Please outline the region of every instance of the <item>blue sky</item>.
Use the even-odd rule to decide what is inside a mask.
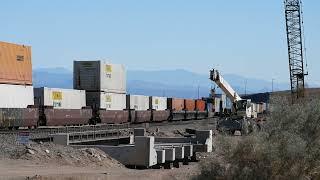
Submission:
[[[244,1],[234,0],[225,1],[217,0],[122,0],[56,0],[52,1],[30,0],[2,0],[0,7],[1,26],[0,31],[0,40],[31,45],[33,49],[33,64],[35,68],[44,67],[65,67],[72,70],[72,60],[93,60],[101,58],[110,59],[115,63],[123,63],[130,69],[138,70],[171,69],[184,69],[199,73],[206,74],[211,67],[218,67],[222,72],[269,80],[273,78],[277,81],[285,82],[289,80],[286,40],[283,6],[283,0],[271,0],[267,1],[249,0]],[[320,61],[318,61],[320,37],[319,33],[320,23],[319,1],[311,0],[304,2],[304,11],[306,38],[306,43],[308,50],[309,72],[308,82],[320,84]]]

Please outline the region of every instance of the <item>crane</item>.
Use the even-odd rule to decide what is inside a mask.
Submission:
[[[305,94],[305,76],[309,74],[304,72],[304,52],[303,29],[302,6],[301,0],[284,0],[285,8],[286,27],[287,35],[288,52],[289,62],[290,78],[291,84],[291,88],[292,100],[303,98]],[[306,66],[307,68],[307,63]]]
[[[210,80],[211,80],[217,84],[220,89],[224,92],[229,99],[233,102],[234,106],[232,111],[238,115],[246,118],[250,118],[252,117],[252,113],[251,100],[246,99],[242,99],[239,95],[231,86],[222,76],[218,70],[214,69],[210,71]]]

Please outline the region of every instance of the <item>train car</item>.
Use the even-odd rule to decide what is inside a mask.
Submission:
[[[150,96],[149,103],[150,103],[151,115],[151,121],[154,122],[159,122],[166,121],[168,120],[170,116],[170,112],[167,107],[167,101],[168,101],[166,97],[162,97]]]
[[[185,119],[183,120],[189,120],[196,119],[196,113],[197,115],[196,108],[196,101],[193,99],[185,99],[185,110],[184,108],[185,112]]]
[[[206,106],[206,101],[202,100],[198,100],[200,99],[196,100],[196,119],[201,120],[199,119],[204,119],[208,117],[208,112]]]
[[[170,115],[169,120],[172,121],[177,121],[184,120],[185,118],[185,104],[184,99],[178,98],[168,98],[167,103],[168,104],[167,106],[170,111]]]
[[[39,110],[36,108],[0,108],[0,128],[17,129],[20,127],[36,128],[38,126]]]
[[[35,106],[39,107],[39,120],[38,124],[41,126],[56,126],[75,125],[79,125],[88,124],[90,119],[92,118],[92,109],[86,107],[86,102],[85,91],[81,90],[66,89],[54,88],[40,87],[42,88],[34,88],[34,96]]]
[[[91,124],[101,123],[104,124],[118,124],[125,123],[129,122],[130,116],[129,111],[124,109],[126,109],[126,94],[111,93],[103,92],[88,92],[87,90],[86,94],[86,98],[87,106],[90,106],[93,110],[93,119],[91,120]]]
[[[142,123],[151,122],[151,109],[149,109],[150,102],[149,101],[149,96],[137,95],[127,95],[126,99],[127,107],[128,111],[129,109],[130,117],[130,122],[135,123]]]

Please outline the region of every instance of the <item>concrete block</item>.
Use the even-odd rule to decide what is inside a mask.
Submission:
[[[184,157],[191,157],[193,154],[193,145],[184,145]]]
[[[168,148],[166,149],[165,150],[165,160],[169,162],[171,162],[175,161],[175,148]]]
[[[213,134],[212,130],[205,130],[203,131],[196,131],[196,141],[199,143],[206,145],[206,151],[204,152],[212,152],[213,140]]]
[[[176,147],[175,150],[175,158],[176,160],[180,160],[184,159],[184,147],[183,146],[181,147]]]
[[[144,128],[135,128],[134,131],[134,136],[146,136],[146,129]]]
[[[157,155],[156,151],[154,147],[154,137],[147,137],[137,136],[139,137],[135,137],[135,157],[134,155],[135,161],[135,165],[141,166],[150,167],[157,164]]]
[[[129,138],[129,144],[134,144],[134,135],[130,135]]]
[[[69,139],[69,134],[67,133],[62,133],[58,134],[54,134],[50,136],[53,138],[53,143],[56,144],[62,145],[66,145],[66,146],[70,144]]]
[[[158,164],[162,164],[165,163],[165,159],[166,161],[165,156],[165,150],[159,150],[155,151],[157,152],[157,162]]]

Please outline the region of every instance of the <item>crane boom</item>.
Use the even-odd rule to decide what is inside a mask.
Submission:
[[[213,70],[210,71],[210,79],[216,83],[222,90],[231,101],[234,102],[242,100],[242,99],[239,95],[231,86],[228,82],[224,80],[224,79],[220,74],[218,70],[213,69]]]
[[[304,66],[304,62],[303,29],[302,11],[301,4],[301,0],[285,0],[285,14],[286,22],[287,40],[288,48],[289,66],[290,74],[291,88],[291,92],[293,100],[298,99],[304,97],[305,85],[305,77]]]

